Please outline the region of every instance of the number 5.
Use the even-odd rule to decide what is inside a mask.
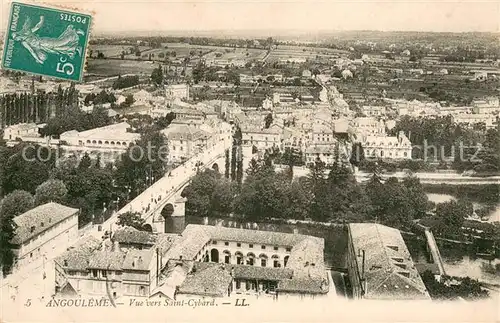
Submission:
[[[61,63],[59,62],[56,67],[56,72],[62,73],[66,73],[68,75],[72,75],[74,71],[74,67],[73,64],[69,63],[64,63],[61,67]]]

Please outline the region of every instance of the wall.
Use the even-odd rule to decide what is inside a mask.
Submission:
[[[26,242],[16,252],[18,256],[17,262],[17,266],[22,267],[27,265],[30,263],[38,260],[45,255],[50,258],[55,256],[65,250],[69,246],[73,244],[78,238],[78,212],[72,216],[57,224]]]

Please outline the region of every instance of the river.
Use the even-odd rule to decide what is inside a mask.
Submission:
[[[448,202],[457,199],[453,196],[448,194],[426,193],[427,197],[428,197],[429,201],[436,203],[436,204]],[[500,203],[489,215],[487,220],[486,221],[490,223],[496,222],[500,222]],[[476,210],[484,206],[483,204],[477,202],[473,202],[474,209]]]

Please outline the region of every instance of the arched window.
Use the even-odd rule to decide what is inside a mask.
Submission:
[[[87,140],[86,143],[91,143],[91,141],[89,140]]]
[[[238,252],[235,253],[236,260],[236,264],[241,265],[239,264],[243,264],[243,255],[242,253],[238,251]]]
[[[251,253],[248,253],[247,256],[247,263],[245,264],[253,266],[255,261],[255,254]]]
[[[116,143],[113,141],[110,142],[112,146],[113,145]]]
[[[95,144],[96,144],[96,140],[93,140],[92,143]]]
[[[223,252],[224,256],[224,261],[226,264],[230,264],[231,262],[231,255],[230,251],[226,250]]]
[[[262,253],[259,257],[261,262],[261,266],[264,267],[268,266],[267,265],[267,259],[268,259],[267,255],[263,254]]]
[[[284,259],[284,267],[286,267],[289,257],[290,256],[285,256]]]
[[[107,145],[109,144],[109,141],[107,141],[103,142]]]
[[[127,143],[126,142],[122,142],[123,147],[124,146],[127,146]]]
[[[272,257],[273,263],[273,267],[276,268],[281,267],[280,260],[279,261],[279,256],[277,255],[273,255]]]

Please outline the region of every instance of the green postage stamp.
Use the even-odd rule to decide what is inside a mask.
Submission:
[[[11,8],[8,24],[4,41],[4,46],[1,64],[2,68],[73,81],[82,81],[87,49],[92,20],[90,14],[84,14],[66,9],[59,9],[52,7],[13,2]]]

